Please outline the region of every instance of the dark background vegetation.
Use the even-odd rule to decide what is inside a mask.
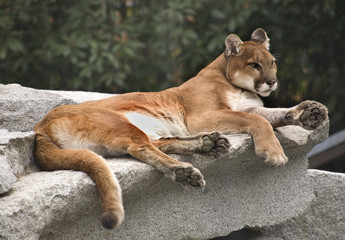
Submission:
[[[120,93],[130,91],[155,91],[178,85],[192,76],[223,52],[225,37],[230,33],[236,33],[244,40],[248,40],[253,30],[261,26],[266,30],[271,40],[271,51],[278,59],[278,78],[280,82],[280,91],[266,100],[267,106],[274,107],[288,107],[307,99],[317,100],[328,106],[331,123],[331,134],[345,127],[345,36],[345,1],[341,0],[216,0],[131,0],[0,0],[0,83],[19,83],[25,86],[47,89],[81,90]]]

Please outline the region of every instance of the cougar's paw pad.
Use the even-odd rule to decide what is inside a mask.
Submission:
[[[299,118],[300,124],[302,127],[308,130],[312,130],[320,126],[327,117],[327,108],[323,105],[317,102],[313,101],[305,101],[298,105],[299,109],[303,110],[303,111]]]
[[[206,135],[202,137],[203,143],[203,145],[201,149],[204,152],[208,152],[212,150],[213,147],[214,149],[215,143],[208,135]]]
[[[213,132],[213,133],[202,136],[203,144],[201,148],[201,151],[205,153],[208,153],[208,155],[218,157],[227,153],[230,146],[230,144],[228,140],[219,133],[217,132]]]
[[[173,180],[183,185],[183,186],[195,188],[204,188],[205,184],[204,178],[203,176],[198,169],[194,168],[195,167],[187,166],[189,167],[184,167],[176,168],[174,171],[174,175]]]

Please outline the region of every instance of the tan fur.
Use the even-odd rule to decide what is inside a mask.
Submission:
[[[284,109],[265,109],[257,95],[267,96],[277,88],[276,67],[273,56],[268,51],[268,37],[262,29],[258,29],[253,33],[251,41],[243,42],[233,33],[225,41],[226,51],[193,78],[178,87],[159,92],[143,93],[138,92],[119,95],[106,99],[59,107],[52,110],[34,129],[37,134],[34,154],[37,163],[42,169],[49,170],[69,169],[86,172],[95,182],[102,199],[103,214],[102,219],[103,226],[110,229],[119,225],[124,217],[120,187],[102,156],[115,156],[127,154],[154,166],[166,175],[184,186],[195,188],[203,188],[205,184],[202,174],[189,163],[181,162],[167,155],[167,153],[187,154],[206,153],[212,156],[219,156],[227,153],[229,143],[220,133],[247,133],[253,136],[256,153],[264,159],[267,164],[274,166],[286,165],[287,159],[282,148],[273,131],[273,127],[290,124],[299,125],[308,129],[312,129],[320,125],[326,117],[327,112],[324,106],[316,102],[306,101],[295,107]]]

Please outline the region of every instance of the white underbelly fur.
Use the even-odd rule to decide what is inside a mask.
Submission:
[[[189,133],[182,119],[177,117],[170,121],[169,119],[161,118],[157,118],[135,112],[129,112],[124,114],[129,120],[130,122],[141,130],[152,140],[156,140],[160,138],[167,137],[179,137],[188,136]]]
[[[163,137],[179,137],[188,136],[189,133],[182,119],[177,118],[179,117],[173,118],[171,122],[167,119],[161,118],[159,119],[135,112],[129,112],[123,115],[127,117],[131,123],[143,131],[152,140],[157,140]],[[125,153],[91,141],[86,138],[82,138],[77,134],[72,136],[69,131],[69,129],[66,124],[56,125],[54,130],[55,136],[61,148],[70,149],[88,149],[102,156],[107,157],[121,156]]]

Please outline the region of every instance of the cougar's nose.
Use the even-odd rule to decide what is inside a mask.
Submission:
[[[276,79],[270,79],[265,81],[267,85],[271,88],[277,81]]]

